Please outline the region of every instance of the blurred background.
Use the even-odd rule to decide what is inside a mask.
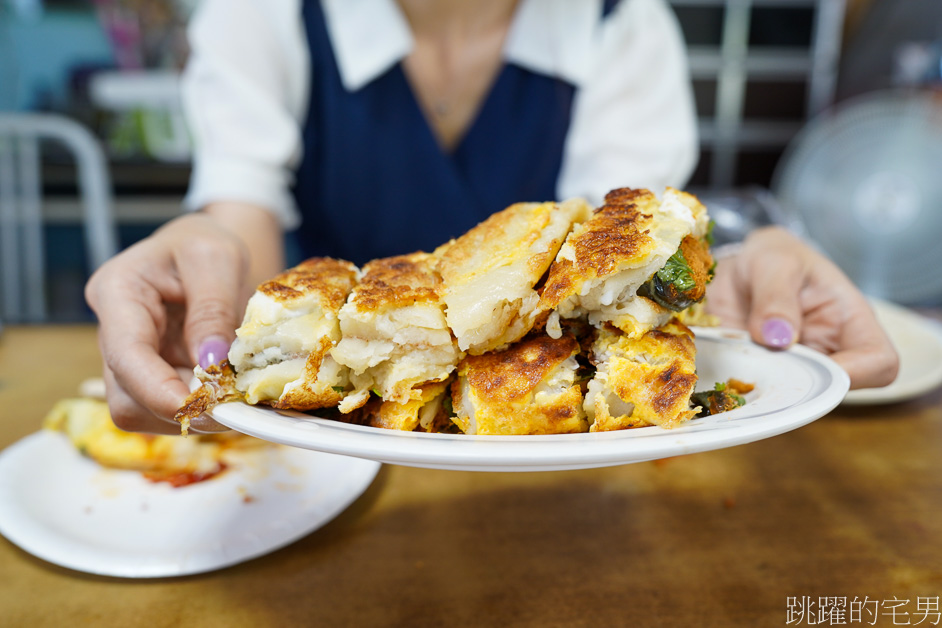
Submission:
[[[112,251],[128,246],[179,213],[189,174],[190,141],[179,108],[179,73],[187,58],[185,24],[200,0],[0,0],[0,210],[0,262],[3,281],[1,319],[8,322],[89,320],[81,290],[91,268]],[[783,222],[806,232],[810,223],[802,195],[823,196],[814,181],[825,163],[844,162],[833,127],[808,125],[811,120],[839,120],[837,113],[885,97],[869,130],[855,125],[848,136],[877,138],[898,126],[899,100],[930,102],[942,82],[942,0],[671,0],[687,40],[700,122],[701,159],[688,187],[708,201],[722,239],[733,240],[758,223]],[[854,172],[874,171],[863,181],[828,174],[833,206],[814,209],[815,215],[832,217],[811,229],[815,235],[832,232],[818,243],[853,274],[863,252],[873,251],[874,236],[857,235],[849,211],[881,223],[892,218],[899,237],[880,259],[879,270],[854,277],[870,293],[913,303],[942,303],[941,261],[913,290],[893,294],[903,269],[893,260],[913,249],[911,231],[936,240],[942,235],[942,210],[932,194],[935,176],[913,182],[896,172],[909,154],[924,162],[934,159],[935,134],[916,130],[908,141],[931,145],[907,145],[895,152],[892,165],[855,162]],[[71,123],[37,131],[38,142],[28,142],[14,132],[45,121],[22,114],[54,114]],[[841,149],[857,156],[887,152],[870,142],[871,151],[852,146]],[[839,243],[850,238],[855,246],[845,259]],[[15,189],[20,191],[18,202],[35,210],[13,209]],[[43,284],[40,296],[24,286]]]

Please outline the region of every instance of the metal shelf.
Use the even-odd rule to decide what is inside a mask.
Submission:
[[[743,120],[732,133],[732,139],[738,148],[774,148],[783,146],[788,143],[803,126],[802,122],[796,121],[762,120]],[[710,119],[701,119],[699,123],[700,144],[705,148],[710,148],[727,139],[720,134],[715,123]]]
[[[787,8],[804,8],[813,7],[819,4],[819,0],[751,0],[750,4],[760,7]],[[736,1],[737,0],[667,0],[672,6],[687,7],[723,7]]]
[[[713,188],[730,188],[736,183],[737,154],[744,148],[785,146],[801,127],[805,119],[822,111],[833,102],[845,5],[845,0],[668,0],[674,7],[715,7],[723,9],[721,39],[718,46],[691,46],[688,53],[691,75],[695,80],[716,82],[713,117],[700,120],[701,144],[712,151],[708,183]],[[743,113],[747,83],[768,80],[801,81],[808,83],[805,115],[793,121],[743,120]],[[795,48],[772,48],[750,45],[750,30],[753,8],[804,8],[813,10],[811,42],[808,46]]]
[[[814,67],[812,55],[808,50],[789,48],[762,48],[761,50],[751,49],[742,61],[743,69],[749,78],[779,78],[808,79]],[[693,46],[688,48],[688,54],[691,73],[694,79],[707,79],[716,78],[723,69],[726,62],[719,47]]]

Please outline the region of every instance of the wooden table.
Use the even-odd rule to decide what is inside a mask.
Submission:
[[[656,462],[584,471],[508,474],[450,472],[386,466],[363,497],[331,523],[290,546],[250,562],[205,575],[137,581],[92,576],[53,566],[0,539],[0,626],[537,626],[782,626],[802,607],[817,609],[821,597],[838,598],[830,625],[893,625],[894,599],[898,623],[937,625],[942,590],[942,393],[936,392],[912,402],[876,408],[842,408],[802,429],[754,444]],[[92,327],[12,327],[0,334],[0,448],[34,431],[55,399],[74,395],[78,384],[101,369]]]

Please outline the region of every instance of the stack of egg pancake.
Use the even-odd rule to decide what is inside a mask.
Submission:
[[[357,424],[412,431],[478,434],[548,434],[614,430],[653,425],[671,428],[696,415],[690,400],[696,383],[694,336],[683,322],[694,305],[702,301],[714,266],[709,251],[709,218],[703,205],[692,195],[668,188],[660,199],[648,190],[620,189],[609,192],[602,206],[593,210],[584,200],[515,204],[430,253],[420,252],[372,261],[360,269],[345,261],[314,257],[261,285],[250,301],[226,362],[197,373],[203,383],[176,417],[183,423],[219,402],[239,399],[247,403],[300,410]]]

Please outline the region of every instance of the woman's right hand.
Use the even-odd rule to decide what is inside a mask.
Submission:
[[[132,246],[102,266],[91,278],[86,287],[86,299],[99,318],[99,343],[104,362],[104,375],[109,406],[115,424],[124,430],[157,433],[180,433],[180,426],[172,418],[189,393],[187,382],[196,363],[206,366],[225,358],[249,294],[250,251],[242,239],[211,215],[198,212],[175,219],[144,240]],[[194,432],[220,431],[226,429],[205,415],[191,424]]]

